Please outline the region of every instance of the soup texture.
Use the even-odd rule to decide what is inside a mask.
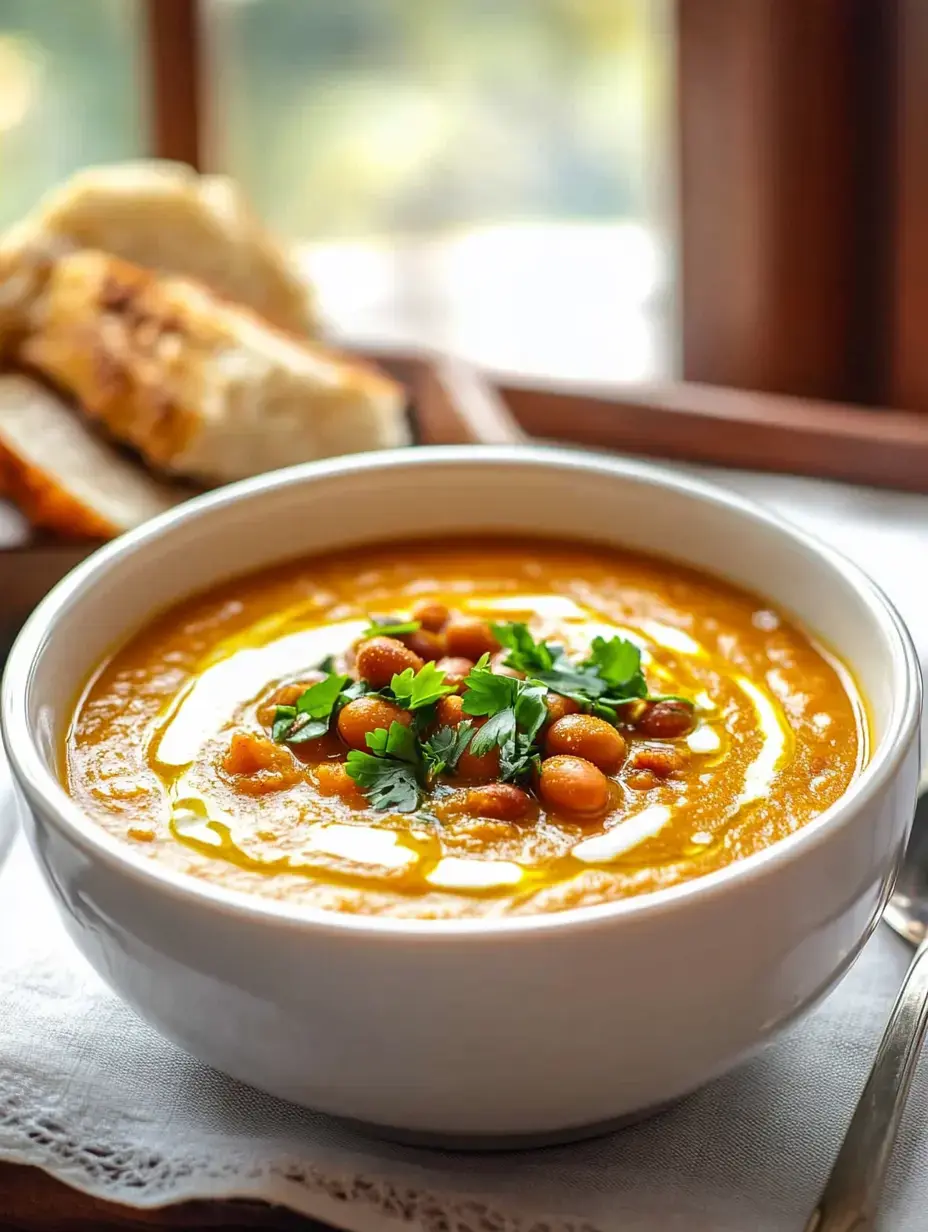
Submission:
[[[847,670],[793,623],[748,593],[670,562],[590,546],[552,542],[489,540],[385,545],[302,561],[229,582],[161,614],[103,664],[81,697],[66,741],[68,791],[101,825],[151,859],[225,887],[333,911],[428,919],[552,912],[646,893],[700,876],[771,845],[811,820],[840,797],[866,758],[867,727],[861,701]]]

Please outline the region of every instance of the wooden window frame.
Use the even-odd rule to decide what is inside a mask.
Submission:
[[[683,380],[644,386],[498,382],[525,429],[533,434],[639,453],[750,468],[779,470],[928,492],[928,366],[928,344],[921,338],[928,311],[928,147],[920,138],[928,110],[928,14],[922,0],[676,0]],[[152,154],[200,166],[207,123],[202,0],[146,0]]]

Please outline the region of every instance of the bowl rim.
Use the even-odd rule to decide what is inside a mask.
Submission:
[[[511,446],[421,446],[407,451],[375,451],[305,463],[234,483],[186,501],[98,549],[54,586],[27,619],[10,650],[0,686],[0,735],[15,781],[44,825],[52,824],[89,857],[152,890],[259,925],[384,940],[415,937],[420,942],[506,935],[526,939],[552,929],[584,929],[626,919],[636,921],[678,910],[767,876],[828,840],[845,818],[877,796],[896,772],[920,727],[923,676],[914,643],[899,613],[880,587],[848,557],[769,509],[691,473],[636,458],[601,456],[587,451],[543,445]],[[881,629],[893,663],[893,703],[885,733],[867,764],[837,801],[794,833],[749,856],[714,871],[653,892],[555,912],[509,917],[476,917],[431,920],[334,912],[231,889],[173,869],[138,853],[83,812],[44,761],[28,722],[26,700],[37,662],[71,606],[83,599],[101,573],[114,569],[168,531],[223,507],[273,491],[369,470],[476,463],[550,467],[637,481],[697,498],[794,540],[854,586]]]

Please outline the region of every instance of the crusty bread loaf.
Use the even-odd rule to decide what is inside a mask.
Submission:
[[[153,478],[107,442],[97,439],[59,397],[25,376],[0,376],[0,492],[9,497],[33,525],[72,538],[107,539],[131,528],[179,502],[187,493]]]
[[[53,262],[43,291],[34,303],[16,356],[69,392],[87,415],[105,427],[113,437],[136,448],[154,469],[211,483],[221,483],[316,458],[408,443],[404,390],[376,370],[311,340],[297,340],[274,329],[246,308],[218,299],[200,284],[156,274],[99,252],[81,249]]]
[[[152,161],[123,163],[83,170],[48,193],[35,209],[0,239],[0,328],[16,324],[12,312],[20,309],[40,286],[50,262],[68,251],[85,248],[102,250],[144,267],[200,280],[221,296],[247,306],[280,328],[303,336],[316,333],[311,291],[285,254],[254,217],[234,183],[225,177],[202,176],[180,163]]]

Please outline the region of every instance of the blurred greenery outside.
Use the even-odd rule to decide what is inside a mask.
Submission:
[[[373,335],[453,345],[490,363],[523,368],[573,335],[571,367],[593,375],[648,376],[666,366],[673,279],[670,202],[672,45],[669,0],[205,0],[208,40],[208,133],[212,167],[238,177],[267,223],[300,244],[334,326]],[[46,188],[80,165],[137,156],[145,152],[145,80],[137,0],[0,0],[0,226],[23,214]],[[629,349],[629,363],[605,354],[616,335]],[[654,332],[653,315],[660,317],[663,340],[634,338],[635,329]]]

